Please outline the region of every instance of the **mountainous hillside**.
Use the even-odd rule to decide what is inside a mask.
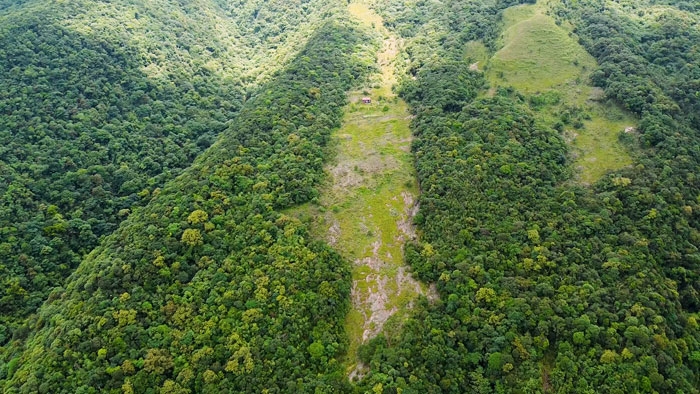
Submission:
[[[604,89],[610,105],[620,104],[638,117],[639,129],[616,131],[636,157],[636,165],[611,172],[589,189],[575,184],[563,130],[557,133],[550,117],[539,115],[547,106],[539,92],[525,94],[511,87],[489,92],[483,76],[465,61],[476,38],[495,51],[492,26],[498,25],[497,9],[510,4],[451,1],[442,5],[425,3],[424,9],[396,2],[383,10],[411,42],[409,71],[416,77],[403,83],[401,93],[413,108],[416,164],[422,192],[418,223],[424,238],[407,250],[407,258],[420,278],[436,282],[442,303],[422,305],[398,335],[379,337],[359,352],[372,370],[360,384],[361,391],[462,392],[697,392],[700,385],[698,310],[698,184],[694,174],[699,167],[700,130],[695,119],[697,68],[697,17],[692,7],[599,1],[543,2],[547,17],[556,16],[556,24],[572,26],[584,47],[600,62],[590,81]],[[586,106],[575,111],[588,117]]]
[[[337,6],[328,2],[282,2],[249,1],[242,5],[211,1],[186,2],[168,1],[122,1],[111,2],[91,1],[62,2],[44,1],[7,2],[0,14],[0,232],[0,345],[11,339],[21,319],[36,310],[54,286],[58,286],[88,252],[98,245],[99,239],[113,232],[134,208],[149,201],[151,193],[185,169],[195,157],[213,143],[251,93],[301,48],[307,36]]]
[[[347,55],[354,52],[362,38],[349,27],[332,23],[318,30],[295,60],[247,103],[225,133],[183,174],[167,184],[144,208],[138,209],[82,263],[63,289],[55,290],[40,313],[23,355],[9,363],[9,385],[23,392],[75,392],[101,390],[144,392],[151,388],[225,391],[275,387],[279,390],[343,387],[343,376],[335,357],[345,348],[341,324],[348,307],[348,268],[338,255],[325,246],[307,241],[305,228],[276,210],[310,199],[321,168],[322,150],[330,129],[337,126],[345,92],[367,66],[355,62]]]
[[[324,393],[700,393],[700,99],[700,6],[686,0],[361,0],[339,1],[298,0],[96,1],[0,0],[0,363],[0,387],[7,393],[309,392]]]

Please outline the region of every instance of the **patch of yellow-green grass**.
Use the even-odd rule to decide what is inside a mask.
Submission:
[[[371,85],[349,94],[350,103],[346,106],[343,126],[333,134],[330,149],[333,153],[333,158],[327,167],[328,181],[322,188],[318,202],[294,209],[290,212],[308,223],[313,236],[327,241],[344,256],[353,262],[352,311],[348,314],[345,324],[350,344],[344,361],[351,375],[358,371],[357,349],[365,341],[381,332],[386,321],[392,316],[396,326],[403,321],[411,304],[419,295],[428,293],[427,287],[411,278],[404,264],[403,244],[416,235],[411,223],[415,202],[419,193],[410,148],[411,142],[410,117],[406,103],[395,96],[391,89],[395,82],[393,61],[401,45],[384,27],[380,18],[370,10],[364,2],[354,2],[349,5],[349,11],[369,29],[373,29],[384,41],[376,57],[381,73]],[[363,104],[360,99],[367,96],[372,99],[372,104]]]
[[[382,72],[375,76],[375,83],[372,85],[373,89],[373,94],[383,97],[393,97],[392,87],[396,84],[397,80],[395,73],[396,66],[395,61],[397,55],[401,49],[403,42],[388,31],[384,25],[381,17],[373,11],[369,0],[354,0],[348,6],[348,11],[353,17],[377,36],[382,39],[381,49],[377,53],[377,66]]]
[[[357,349],[363,341],[365,330],[376,330],[378,323],[370,321],[373,305],[363,302],[370,293],[383,292],[388,297],[384,309],[403,314],[419,293],[413,281],[405,288],[396,279],[400,268],[404,266],[403,253],[403,244],[409,237],[400,229],[400,222],[410,222],[409,211],[412,207],[404,201],[404,193],[415,199],[417,191],[410,155],[407,151],[390,147],[395,144],[408,146],[401,137],[408,139],[410,135],[407,124],[402,124],[395,119],[388,119],[373,124],[356,117],[357,123],[347,123],[338,134],[354,137],[339,144],[339,155],[349,155],[338,161],[338,165],[354,160],[362,160],[365,155],[376,155],[378,151],[386,149],[394,160],[393,167],[379,168],[376,173],[368,170],[360,186],[343,188],[328,187],[320,200],[321,206],[332,204],[337,208],[325,212],[326,228],[335,225],[337,229],[334,245],[344,255],[355,262],[353,269],[354,293],[353,310],[346,319],[346,330],[350,336],[350,345],[346,362],[351,370],[355,366]],[[386,124],[395,125],[389,135],[394,138],[386,138]],[[382,289],[379,285],[378,277],[387,280]],[[361,140],[367,143],[364,150],[357,146]]]
[[[363,327],[364,323],[364,316],[362,312],[354,308],[352,308],[346,317],[345,324],[346,335],[347,334],[349,338],[362,338],[364,329]],[[358,349],[361,343],[360,341],[350,341],[347,353],[348,357],[353,356],[353,361],[357,354]]]
[[[588,84],[590,73],[598,67],[595,59],[586,52],[566,26],[557,25],[552,17],[547,15],[549,2],[540,2],[534,5],[523,5],[512,7],[504,12],[504,30],[500,41],[501,47],[487,63],[486,76],[493,88],[500,86],[511,86],[527,95],[554,94],[560,98],[558,102],[541,106],[536,109],[538,119],[551,127],[562,121],[561,113],[576,107],[580,113],[588,115],[575,121],[563,124],[564,136],[569,141],[576,158],[574,163],[579,181],[585,184],[593,183],[607,172],[632,164],[632,158],[619,142],[618,137],[626,128],[635,126],[635,120],[614,104],[600,102],[602,92]]]
[[[480,41],[469,41],[465,46],[464,54],[467,62],[469,63],[472,70],[481,70],[486,65],[488,61],[490,56],[487,49],[484,44]]]
[[[518,5],[508,8],[503,14],[502,19],[502,23],[505,28],[501,37],[501,40],[509,41],[514,38],[515,30],[511,29],[512,27],[517,25],[517,24],[533,17],[540,12],[540,8],[535,5],[521,4],[523,5]],[[500,46],[505,46],[504,42],[500,42]]]
[[[358,1],[348,4],[348,10],[351,15],[356,18],[368,27],[377,28],[383,25],[383,21],[381,17],[372,10],[370,9],[369,5],[363,2]]]
[[[607,118],[601,114],[595,114],[590,121],[584,121],[584,128],[576,131],[577,136],[573,139],[573,145],[580,156],[576,163],[583,169],[579,172],[579,180],[585,184],[590,184],[601,178],[606,173],[612,169],[621,168],[632,164],[632,158],[619,142],[619,135],[634,124],[634,120],[621,113],[619,119]]]
[[[525,93],[533,93],[557,87],[585,76],[586,71],[595,67],[595,60],[562,28],[557,26],[553,18],[542,13],[534,6],[520,6],[505,10],[504,20],[511,24],[504,34],[504,46],[494,55],[489,64],[488,78],[495,85],[510,85]]]

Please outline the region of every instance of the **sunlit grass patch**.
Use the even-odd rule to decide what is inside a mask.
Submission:
[[[634,119],[613,103],[601,103],[602,92],[589,85],[589,76],[597,67],[596,60],[579,45],[574,35],[565,27],[557,25],[554,19],[546,14],[547,4],[539,3],[535,5],[522,5],[510,8],[503,13],[504,31],[500,39],[501,48],[495,53],[486,66],[486,76],[493,88],[500,86],[510,86],[527,95],[538,119],[548,126],[560,130],[571,147],[578,181],[590,185],[608,172],[632,164],[632,158],[618,140],[620,133],[635,125]]]
[[[490,62],[488,75],[491,82],[495,84],[505,84],[510,85],[526,93],[532,93],[557,87],[570,81],[574,81],[578,78],[584,78],[587,71],[595,68],[595,61],[574,39],[568,36],[568,32],[556,25],[552,18],[543,14],[537,13],[517,22],[518,18],[505,18],[516,22],[504,34],[505,39],[503,48],[496,52]],[[526,7],[516,7],[517,11]]]
[[[586,184],[590,184],[601,178],[604,174],[612,169],[621,168],[632,164],[632,158],[619,141],[619,135],[634,123],[632,119],[625,117],[620,120],[607,119],[601,116],[594,116],[590,121],[586,121],[574,141],[574,146],[580,153],[580,157],[577,161],[577,165],[581,166],[580,181]]]
[[[351,14],[385,40],[377,56],[377,64],[381,74],[369,85],[348,95],[349,103],[346,107],[343,125],[333,136],[329,149],[332,157],[327,166],[328,180],[316,202],[289,212],[307,221],[314,237],[326,240],[353,264],[353,307],[345,322],[350,344],[344,361],[349,372],[357,368],[357,349],[364,340],[379,333],[388,319],[392,319],[394,327],[399,326],[408,313],[409,307],[419,294],[428,294],[428,287],[413,280],[404,264],[403,245],[413,235],[412,218],[413,206],[419,193],[410,148],[412,137],[408,105],[393,94],[392,86],[395,82],[393,59],[400,48],[399,42],[386,31],[379,18],[365,4],[351,3],[349,9]],[[364,96],[372,99],[370,104],[361,103]]]

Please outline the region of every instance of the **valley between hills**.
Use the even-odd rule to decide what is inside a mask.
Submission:
[[[296,0],[98,1],[0,0],[0,388],[5,393],[531,393],[697,393],[700,386],[700,67],[700,6],[685,0]]]

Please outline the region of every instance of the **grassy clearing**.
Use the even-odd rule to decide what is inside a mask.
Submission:
[[[573,146],[577,155],[576,162],[580,183],[590,184],[599,179],[609,171],[631,165],[633,160],[629,153],[620,143],[618,137],[627,128],[635,124],[633,119],[614,106],[611,111],[604,111],[602,104],[591,105],[591,119],[584,121],[584,127],[574,131],[577,135],[573,141]]]
[[[488,63],[490,56],[488,50],[482,42],[478,41],[471,41],[465,45],[465,58],[471,66],[473,70],[480,70]]]
[[[380,30],[383,25],[383,21],[381,17],[372,10],[365,2],[357,2],[349,3],[348,8],[349,13],[354,17],[361,23],[376,30]]]
[[[600,92],[588,84],[589,75],[597,66],[595,61],[577,42],[575,38],[567,28],[556,24],[553,18],[547,15],[548,3],[541,2],[534,5],[522,5],[509,8],[504,14],[504,32],[500,39],[501,49],[493,55],[486,67],[486,76],[493,87],[511,86],[536,100],[547,97],[546,103],[539,105],[538,117],[548,125],[558,125],[573,148],[579,181],[584,184],[591,184],[608,172],[632,164],[632,158],[619,142],[618,137],[626,128],[635,126],[635,120],[613,104],[600,102]]]
[[[557,87],[582,76],[586,69],[591,69],[595,67],[595,61],[587,52],[568,36],[566,31],[556,25],[551,17],[538,13],[512,25],[506,32],[505,46],[495,54],[491,62],[489,75],[494,82],[505,82],[515,87],[525,93],[533,93]],[[532,9],[535,7],[517,7],[521,9]]]
[[[346,318],[346,329],[351,343],[345,362],[350,374],[363,373],[357,363],[357,350],[360,344],[379,333],[388,321],[395,332],[418,294],[428,294],[428,289],[411,278],[404,265],[403,246],[408,239],[416,237],[411,224],[418,192],[410,147],[412,136],[409,128],[410,118],[406,103],[394,95],[391,88],[395,82],[394,60],[402,44],[384,28],[381,18],[360,1],[349,4],[350,13],[383,42],[377,54],[377,65],[381,71],[366,88],[350,93],[343,127],[334,134],[331,148],[335,155],[334,160],[327,166],[328,182],[324,185],[318,202],[295,209],[292,213],[310,223],[314,236],[328,241],[342,254],[353,262],[353,308]],[[372,104],[363,104],[360,99],[366,95],[372,98]]]

